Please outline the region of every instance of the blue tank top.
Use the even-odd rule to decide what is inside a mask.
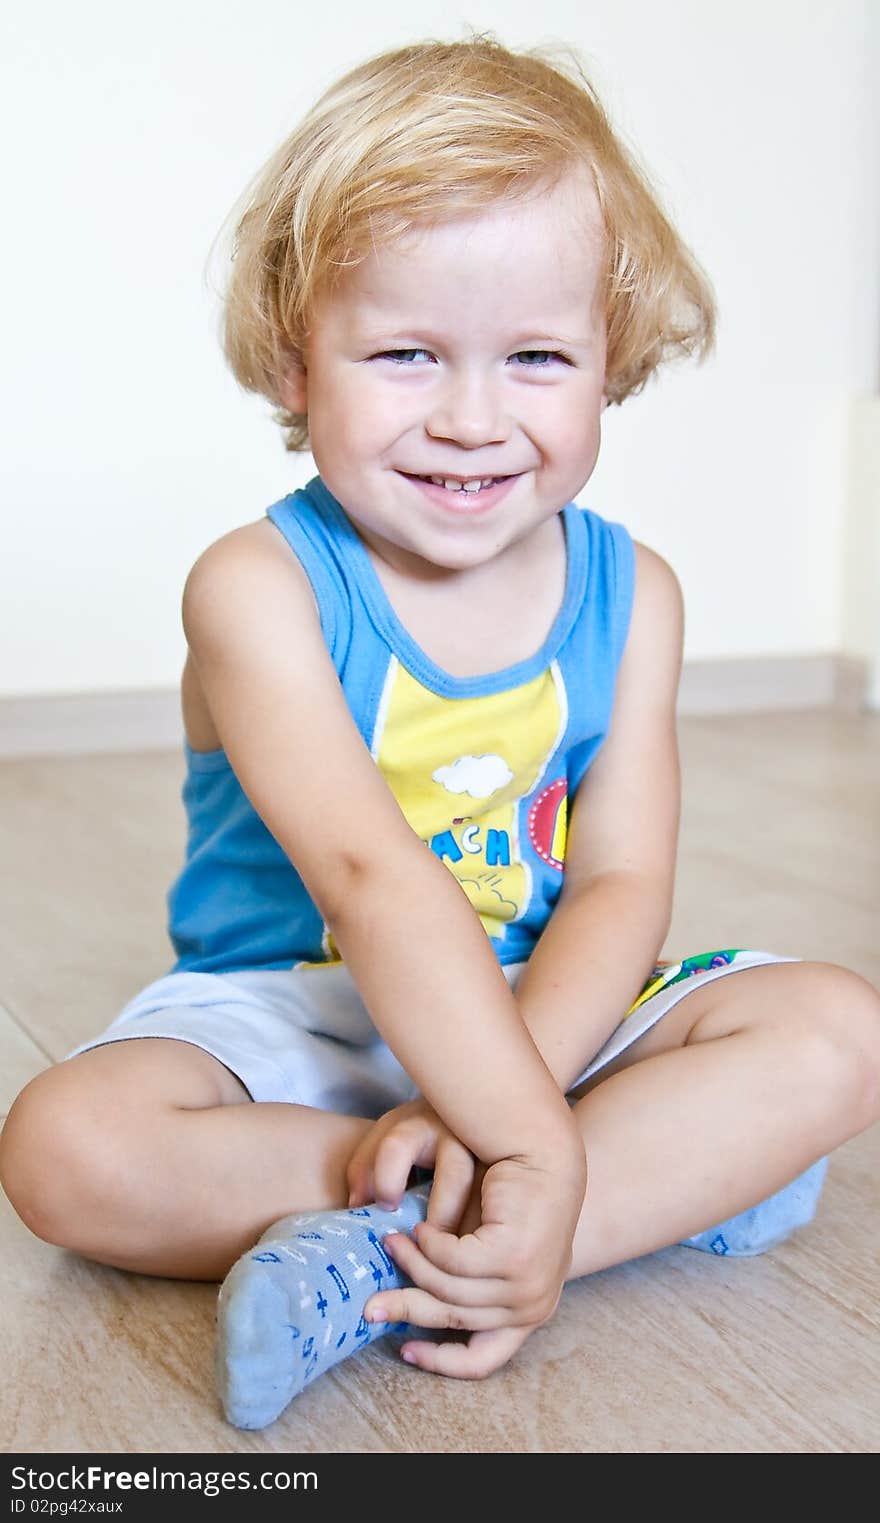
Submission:
[[[398,621],[364,545],[341,506],[318,477],[267,509],[266,513],[299,559],[314,590],[324,635],[354,722],[415,834],[447,865],[474,906],[501,964],[528,960],[559,896],[563,881],[568,806],[608,731],[616,676],[630,621],[634,581],[634,551],[628,530],[570,502],[562,511],[567,557],[565,592],[558,615],[542,648],[528,659],[494,673],[467,678],[452,676],[433,663]],[[184,739],[187,770],[182,793],[188,824],[185,865],[167,894],[169,935],[178,959],[169,972],[282,969],[341,960],[331,935],[295,868],[246,797],[223,749],[197,753]]]

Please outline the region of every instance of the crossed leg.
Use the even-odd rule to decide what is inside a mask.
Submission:
[[[876,1119],[880,1110],[880,995],[870,983],[847,969],[824,963],[788,962],[743,969],[692,989],[649,1031],[583,1087],[574,1109],[587,1152],[590,1181],[574,1245],[573,1278],[672,1244],[756,1204]],[[102,1046],[48,1070],[26,1087],[13,1106],[1,1139],[0,1172],[12,1202],[37,1234],[100,1261],[145,1273],[218,1280],[269,1224],[294,1210],[339,1209],[347,1201],[346,1163],[371,1121],[295,1105],[251,1102],[243,1085],[218,1061],[189,1043],[146,1038]]]
[[[876,1120],[880,1111],[880,995],[870,983],[847,969],[824,963],[790,962],[747,968],[695,988],[622,1055],[585,1085],[574,1109],[585,1143],[590,1173],[585,1204],[575,1238],[571,1276],[575,1278],[678,1242],[765,1200],[825,1155]]]
[[[33,1079],[14,1101],[0,1139],[0,1181],[15,1209],[35,1235],[94,1260],[125,1270],[166,1277],[218,1281],[269,1225],[292,1210],[337,1208],[347,1201],[346,1166],[371,1120],[288,1103],[254,1103],[244,1085],[218,1060],[191,1042],[147,1036],[108,1043],[56,1064]]]
[[[573,1107],[587,1153],[589,1181],[572,1257],[572,1279],[673,1243],[761,1201],[880,1116],[880,994],[863,978],[835,965],[799,962],[747,968],[691,990],[645,1035],[585,1086]],[[46,1072],[25,1089],[11,1110],[0,1148],[4,1186],[22,1216],[38,1235],[120,1268],[199,1279],[220,1279],[269,1224],[294,1210],[340,1210],[346,1199],[345,1164],[370,1121],[291,1105],[253,1104],[243,1086],[221,1064],[190,1044],[146,1038],[98,1048]],[[418,1364],[451,1375],[481,1376],[505,1361],[527,1334],[518,1329],[500,1329],[461,1343],[418,1344]],[[387,1318],[433,1328],[451,1324],[422,1317],[424,1290],[408,1287],[385,1293]],[[412,1245],[406,1236],[396,1238],[395,1258],[405,1273]]]
[[[693,989],[639,1040],[581,1088],[574,1112],[584,1139],[589,1183],[574,1240],[570,1280],[676,1243],[764,1201],[829,1152],[880,1119],[880,994],[868,981],[837,965],[801,962],[747,968]],[[454,1299],[447,1274],[425,1270],[425,1260],[408,1238],[391,1238],[394,1261],[418,1284],[381,1296],[382,1315],[428,1329],[467,1325],[445,1309]],[[528,1336],[529,1329],[504,1327],[471,1334],[467,1341],[406,1344],[413,1362],[425,1369],[459,1378],[483,1378],[506,1362]]]

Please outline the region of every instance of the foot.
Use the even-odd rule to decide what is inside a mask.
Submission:
[[[719,1225],[685,1240],[682,1245],[723,1256],[750,1256],[762,1253],[777,1245],[813,1218],[824,1181],[828,1160],[824,1157],[783,1189],[751,1209]]]
[[[230,1270],[220,1290],[218,1303],[217,1378],[226,1418],[238,1428],[259,1429],[274,1421],[306,1384],[354,1352],[404,1324],[369,1324],[362,1315],[367,1300],[376,1292],[410,1284],[382,1248],[382,1238],[389,1232],[409,1232],[426,1214],[429,1185],[421,1185],[405,1194],[399,1208],[391,1213],[375,1205],[358,1209],[291,1215],[272,1225]]]

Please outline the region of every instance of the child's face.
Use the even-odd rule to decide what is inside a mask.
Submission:
[[[487,211],[413,230],[343,274],[336,289],[316,306],[305,357],[305,376],[291,376],[283,398],[290,410],[308,413],[312,452],[320,474],[368,544],[398,570],[424,572],[424,564],[455,571],[477,567],[526,539],[579,492],[594,468],[599,448],[606,344],[602,299],[603,232],[595,193],[584,175],[514,205],[492,204]],[[417,480],[430,475],[471,479],[504,477],[502,484],[472,495]]]

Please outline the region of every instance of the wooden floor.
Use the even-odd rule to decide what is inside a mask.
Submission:
[[[225,1425],[215,1396],[212,1369],[215,1287],[132,1275],[90,1263],[35,1239],[0,1195],[0,1430],[4,1452],[292,1453],[373,1452],[876,1452],[880,1444],[880,1208],[880,1127],[835,1154],[816,1221],[764,1259],[730,1261],[676,1247],[567,1287],[555,1319],[530,1339],[513,1364],[482,1384],[446,1381],[403,1365],[388,1339],[324,1376],[263,1433],[246,1434]],[[685,795],[674,923],[663,955],[675,958],[721,947],[750,947],[844,964],[880,986],[880,716],[820,711],[680,720]],[[105,1025],[136,990],[168,970],[173,959],[165,933],[165,892],[183,857],[182,755],[157,753],[7,761],[0,765],[3,903],[0,924],[0,1116],[30,1077]]]

